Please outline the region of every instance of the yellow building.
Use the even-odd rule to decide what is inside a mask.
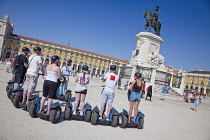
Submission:
[[[210,71],[192,71],[185,73],[184,84],[185,84],[185,88],[191,89],[195,89],[198,92],[205,94],[205,93],[210,94]]]
[[[72,64],[74,70],[81,71],[82,64],[83,65],[88,65],[89,67],[89,73],[99,74],[99,75],[103,74],[107,71],[108,71],[110,65],[116,65],[117,67],[117,73],[119,76],[122,70],[129,62],[128,60],[122,60],[115,58],[95,53],[75,48],[50,42],[32,38],[19,35],[13,34],[13,25],[9,23],[9,18],[6,14],[3,19],[0,19],[0,48],[1,58],[5,56],[8,57],[21,53],[22,48],[25,47],[29,48],[31,52],[32,55],[34,53],[32,49],[36,46],[42,47],[42,55],[41,55],[43,62],[44,63],[46,59],[50,59],[50,57],[54,55],[58,55],[60,57],[61,61],[61,67],[66,64],[67,59],[71,59],[73,63]]]

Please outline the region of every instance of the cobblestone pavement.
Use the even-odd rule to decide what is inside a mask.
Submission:
[[[27,112],[21,109],[16,109],[7,97],[5,87],[6,89],[7,82],[11,77],[11,73],[6,73],[5,69],[6,65],[0,64],[0,138],[1,140],[12,139],[19,139],[23,140],[28,139],[83,139],[91,140],[100,139],[127,139],[162,140],[210,140],[210,100],[204,100],[198,109],[198,113],[190,109],[195,105],[191,103],[185,103],[181,97],[177,97],[180,99],[173,100],[173,98],[168,98],[164,101],[159,100],[158,94],[152,97],[152,102],[142,99],[139,108],[145,115],[144,129],[128,128],[123,129],[119,127],[115,127],[98,125],[93,126],[89,123],[81,121],[69,120],[63,120],[63,112],[60,120],[57,124],[52,124],[48,121],[38,118],[31,118]],[[88,87],[88,92],[86,100],[88,102],[93,106],[100,105],[100,95],[103,84],[99,81],[93,79]],[[127,92],[124,90],[120,90],[116,89],[115,99],[113,105],[119,112],[124,108],[128,110]],[[36,90],[36,91],[40,91],[40,97],[42,94],[42,85],[44,80],[40,76]],[[73,92],[75,89],[74,77],[70,77],[69,87]],[[65,103],[60,101],[62,107],[62,111],[64,112]],[[74,100],[74,93],[73,98]]]

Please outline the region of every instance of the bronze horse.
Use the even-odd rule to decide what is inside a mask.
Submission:
[[[151,27],[155,29],[154,30],[156,33],[156,35],[160,36],[161,23],[158,19],[157,21],[156,19],[153,15],[149,10],[145,10],[143,14],[144,15],[142,16],[146,18],[146,22],[144,26],[146,30],[148,26],[149,28],[149,32],[151,32]]]

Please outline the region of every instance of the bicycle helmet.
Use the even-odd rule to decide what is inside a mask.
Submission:
[[[55,63],[55,62],[59,61],[60,58],[56,55],[55,55],[51,57],[51,63]]]
[[[141,78],[141,73],[137,72],[136,72],[134,76],[135,76],[139,78]]]
[[[22,50],[22,52],[29,52],[29,49],[27,47],[23,47]]]
[[[115,65],[111,65],[110,68],[111,71],[115,71],[116,70],[116,66]]]
[[[88,66],[87,65],[83,65],[82,68],[83,71],[88,71]]]
[[[43,50],[39,47],[38,46],[34,47],[34,52],[37,52]]]
[[[68,58],[67,63],[72,63],[72,61],[73,60],[69,59]]]

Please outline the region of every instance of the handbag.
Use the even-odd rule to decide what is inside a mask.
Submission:
[[[127,94],[128,98],[128,102],[129,100],[129,98],[132,91],[130,90],[129,89]]]

